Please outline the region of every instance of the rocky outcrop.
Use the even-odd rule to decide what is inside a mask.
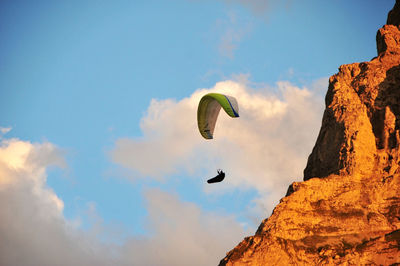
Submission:
[[[330,78],[328,90],[326,97],[326,109],[324,113],[322,125],[316,144],[310,156],[304,172],[304,181],[314,177],[323,177],[333,174],[366,174],[379,169],[385,168],[389,169],[392,165],[397,165],[397,157],[399,144],[400,88],[400,34],[399,25],[386,24],[377,32],[377,44],[378,56],[369,62],[356,63],[341,66],[338,73]],[[394,14],[400,15],[398,9],[393,9],[390,13],[387,24],[399,20]]]
[[[378,56],[368,62],[350,64],[341,66],[338,73],[330,78],[326,99],[326,106],[319,135],[304,172],[304,182],[295,182],[289,187],[287,195],[283,198],[270,217],[262,222],[254,236],[247,237],[222,260],[220,265],[321,265],[330,264],[383,265],[400,264],[400,97],[400,0],[397,0],[395,6],[389,13],[386,25],[379,29],[376,37]]]

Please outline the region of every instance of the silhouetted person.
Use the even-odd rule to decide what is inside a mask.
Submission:
[[[206,182],[209,183],[213,183],[220,182],[224,180],[225,174],[222,170],[218,169],[220,170],[217,170],[218,175],[213,178],[210,179]]]

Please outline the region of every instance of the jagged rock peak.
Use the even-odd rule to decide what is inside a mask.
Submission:
[[[396,0],[396,2],[392,10],[389,12],[386,24],[389,25],[400,26],[400,1],[398,0]]]
[[[400,45],[400,27],[393,25],[385,25],[376,33],[378,56],[369,62],[355,63],[340,66],[338,73],[330,78],[326,99],[326,107],[319,136],[304,171],[304,181],[314,177],[325,177],[331,174],[344,174],[361,173],[366,174],[377,169],[388,167],[399,159],[398,153],[400,140],[399,136],[400,124],[400,87],[399,83]],[[396,1],[394,8],[390,11],[388,21],[394,23],[400,20],[400,1]],[[389,162],[387,158],[391,158]]]
[[[270,217],[262,222],[254,236],[247,237],[221,260],[219,265],[400,265],[400,65],[400,0],[398,0],[388,16],[387,23],[377,32],[377,44],[378,56],[369,62],[355,63],[340,66],[338,73],[330,78],[325,100],[326,106],[319,135],[304,171],[304,182],[294,182],[289,188],[286,197],[282,198]]]

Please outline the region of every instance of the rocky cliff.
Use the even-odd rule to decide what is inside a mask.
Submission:
[[[355,63],[341,66],[338,73],[330,78],[326,99],[326,106],[319,135],[304,172],[304,182],[295,182],[289,187],[286,197],[282,198],[270,217],[262,222],[254,236],[247,237],[221,260],[220,265],[321,265],[329,264],[382,265],[400,265],[400,97],[400,0],[396,0],[395,6],[389,13],[386,25],[379,29],[376,38],[378,55],[369,62]]]

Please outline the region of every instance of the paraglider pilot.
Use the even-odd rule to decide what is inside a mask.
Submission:
[[[218,175],[208,180],[207,183],[214,183],[223,181],[225,177],[225,173],[220,169],[217,170]]]

